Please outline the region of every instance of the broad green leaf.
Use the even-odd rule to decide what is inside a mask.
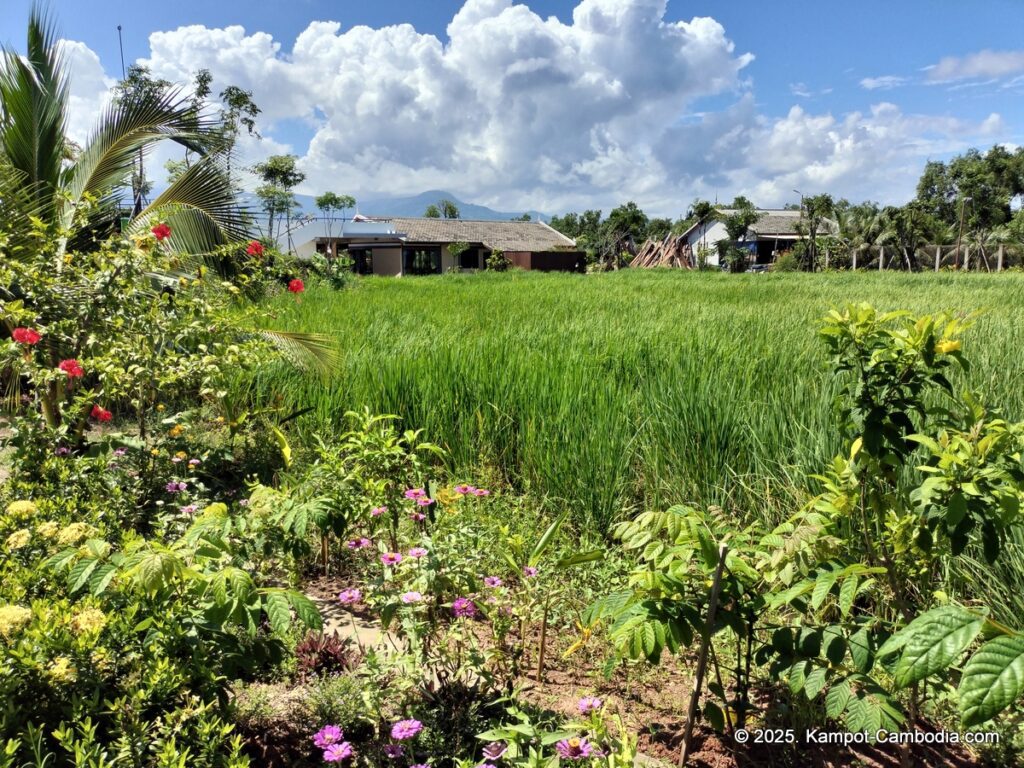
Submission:
[[[568,512],[565,512],[552,522],[538,541],[530,554],[528,564],[535,566],[546,550],[568,516]]]
[[[831,570],[823,572],[816,578],[811,598],[811,607],[816,611],[821,606],[837,579],[839,573]]]
[[[270,592],[264,596],[264,606],[271,626],[274,631],[280,633],[286,632],[291,623],[291,608],[288,598],[283,594],[279,592]]]
[[[857,575],[845,578],[840,587],[839,604],[840,611],[843,617],[848,615],[851,609],[857,593],[858,579]]]
[[[808,700],[813,700],[820,692],[824,688],[827,678],[828,669],[822,666],[817,666],[806,676],[804,684],[804,692]]]
[[[69,588],[72,593],[76,592],[84,586],[88,581],[90,576],[100,562],[94,559],[83,559],[76,564],[71,570],[68,575]]]
[[[292,590],[288,590],[285,594],[295,611],[298,618],[307,628],[317,630],[322,629],[322,618],[315,604],[309,598],[302,594]]]
[[[1024,637],[1014,636],[1002,636],[984,644],[968,661],[963,670],[959,687],[960,707],[963,725],[969,727],[986,722],[1017,700],[1024,691]]]
[[[958,606],[951,605],[933,609],[918,617],[900,632],[908,635],[903,652],[895,667],[894,676],[897,687],[905,687],[922,680],[953,665],[979,633],[985,621],[985,617]]]
[[[844,679],[830,686],[825,698],[826,713],[831,718],[838,719],[845,710],[850,700],[851,692],[849,681]]]
[[[556,564],[556,568],[565,568],[584,563],[597,561],[604,557],[604,550],[599,549],[579,553],[560,559]]]

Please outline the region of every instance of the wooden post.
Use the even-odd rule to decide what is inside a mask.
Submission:
[[[683,741],[678,764],[679,768],[685,766],[688,758],[689,746],[707,664],[712,632],[713,631],[724,566],[729,545],[722,543],[719,548],[719,555],[709,598],[708,611],[696,668],[696,674],[684,729]]]
[[[1003,266],[1004,254],[1004,244],[1000,244],[998,248],[997,255],[997,272],[1002,271]]]
[[[939,272],[940,268],[941,256],[941,245],[937,245],[935,253],[935,272]]]
[[[853,249],[852,262],[852,271],[856,271],[857,267],[858,255],[859,251],[859,247]]]
[[[879,271],[884,270],[885,254],[885,250],[884,246],[880,246],[879,261]]]
[[[825,254],[825,268],[826,272],[829,268],[830,260],[830,254],[829,250],[826,249]]]
[[[969,245],[964,246],[963,271],[969,271],[969,262],[970,252]]]

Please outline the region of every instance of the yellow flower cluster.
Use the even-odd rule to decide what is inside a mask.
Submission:
[[[944,341],[937,342],[935,346],[935,352],[939,354],[948,354],[961,349],[961,341],[957,340],[942,340]]]
[[[70,524],[62,529],[58,535],[57,539],[58,543],[65,546],[69,546],[77,544],[84,539],[95,535],[96,531],[93,527],[85,523],[79,522],[75,522]]]
[[[183,460],[187,458],[188,454],[184,451],[179,451],[175,453],[175,457]]]
[[[6,548],[13,551],[27,546],[31,538],[31,532],[27,529],[20,529],[9,535],[6,541]]]
[[[179,424],[174,424],[169,431],[169,435],[173,438],[178,437],[183,434],[184,430],[183,426]]]
[[[37,513],[38,509],[34,502],[27,500],[20,500],[9,503],[6,510],[7,517],[14,522],[18,522],[29,519]]]
[[[72,627],[78,632],[84,634],[98,633],[105,625],[107,621],[107,617],[102,610],[95,608],[87,608],[76,615],[72,620]]]
[[[30,622],[32,615],[32,611],[28,608],[15,605],[0,606],[0,634],[7,638],[11,637]]]
[[[56,522],[51,520],[52,521],[45,521],[36,526],[36,533],[41,537],[51,539],[55,537],[59,530],[59,526]]]
[[[70,659],[65,656],[57,656],[53,661],[47,670],[47,676],[56,683],[69,683],[74,682],[77,678],[77,670]]]

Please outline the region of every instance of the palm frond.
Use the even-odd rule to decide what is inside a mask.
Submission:
[[[227,175],[220,161],[215,158],[206,158],[193,165],[133,220],[128,230],[131,235],[146,231],[156,219],[166,221],[172,230],[170,242],[176,251],[191,254],[206,254],[219,245],[247,239],[246,212],[240,207]]]
[[[24,175],[24,180],[43,215],[49,214],[53,209],[65,153],[65,130],[69,88],[63,57],[57,44],[58,36],[53,21],[34,6],[29,17],[26,53],[22,56],[8,46],[3,49],[0,70],[0,149],[12,166]]]
[[[257,333],[270,342],[294,365],[299,368],[315,370],[323,374],[334,372],[339,368],[341,360],[340,352],[334,340],[327,336],[320,334],[299,333],[264,329]]]

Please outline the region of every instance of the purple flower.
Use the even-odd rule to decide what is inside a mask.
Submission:
[[[394,759],[404,756],[404,746],[397,744],[386,744],[383,749],[385,754],[388,758]]]
[[[408,552],[408,556],[412,558],[419,558],[423,557],[427,554],[427,550],[422,547],[412,547]]]
[[[426,519],[426,515],[420,512],[412,512],[409,516],[411,520],[417,522],[421,522]]]
[[[494,576],[489,576],[484,578],[484,585],[490,588],[495,588],[503,586],[503,581],[500,577]]]
[[[454,616],[461,618],[471,618],[475,617],[477,610],[476,606],[470,598],[460,597],[452,602],[452,612]]]
[[[426,507],[433,503],[433,499],[427,497],[423,497],[416,500],[416,504],[421,507]]]
[[[179,508],[179,512],[186,514],[194,514],[198,509],[198,505],[194,504],[188,504],[190,505],[183,506]]]
[[[577,737],[561,740],[556,745],[556,750],[561,758],[573,760],[580,760],[600,755],[585,738]]]
[[[581,698],[578,702],[578,709],[581,714],[585,715],[591,712],[599,710],[602,706],[603,702],[600,698],[589,696]]]
[[[55,454],[59,456],[65,456],[70,453],[70,449],[66,447],[62,446],[55,449]]]
[[[400,553],[389,552],[381,555],[380,558],[383,564],[389,566],[396,565],[402,561],[403,557]]]
[[[455,492],[462,495],[471,494],[475,490],[473,486],[466,484],[461,484],[454,487]]]
[[[119,457],[124,456],[127,452],[125,448],[118,448],[113,451],[113,455],[117,457]]]
[[[345,742],[330,745],[326,748],[323,754],[323,759],[327,762],[338,762],[353,756],[354,751],[350,743]]]
[[[378,517],[387,512],[387,506],[379,506],[371,509],[370,515],[374,517]]]
[[[410,766],[410,768],[430,768],[432,767],[428,764],[417,764]]]
[[[404,494],[405,498],[410,499],[418,499],[426,495],[425,490],[421,488],[407,489]]]
[[[486,489],[477,488],[472,491],[473,496],[481,497],[490,495],[490,491]]]
[[[420,721],[413,719],[407,719],[396,722],[392,727],[391,732],[391,738],[398,740],[406,740],[414,738],[424,727]]]
[[[168,493],[175,493],[183,491],[187,489],[187,484],[183,482],[177,482],[173,481],[166,484],[165,489]]]
[[[195,466],[199,465],[201,463],[200,459],[196,458],[193,458],[188,461],[189,465],[194,467]]]
[[[314,745],[320,748],[324,748],[341,742],[343,738],[343,733],[340,727],[336,725],[324,725],[313,737]]]
[[[339,593],[338,598],[341,603],[345,605],[353,605],[360,602],[362,598],[362,595],[360,590],[356,588],[349,588]]]
[[[489,761],[501,759],[508,749],[507,743],[499,741],[494,741],[485,746],[482,752],[484,758]]]
[[[537,567],[529,566],[524,566],[522,570],[524,577],[533,577],[537,575],[538,571]]]
[[[421,602],[423,598],[422,594],[417,591],[409,591],[404,593],[400,597],[401,601],[406,604],[411,604]]]
[[[353,550],[362,549],[371,546],[372,542],[368,538],[362,537],[360,538],[351,540],[346,542],[346,547]]]

